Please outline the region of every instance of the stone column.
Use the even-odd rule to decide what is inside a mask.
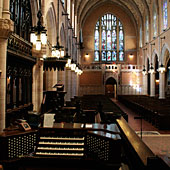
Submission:
[[[143,95],[147,95],[148,81],[147,82],[148,76],[148,74],[144,74],[146,75],[143,75]]]
[[[79,76],[80,75],[76,74],[76,96],[79,96]]]
[[[56,89],[52,87],[56,84],[57,84],[57,70],[51,69],[53,70],[48,70],[45,72],[46,76],[46,83],[45,81],[46,85],[46,89],[44,90],[51,91],[56,91]]]
[[[161,73],[160,71],[159,75],[160,79],[159,77],[159,99],[165,99],[165,72]]]
[[[70,101],[70,77],[69,72],[70,74],[70,69],[68,68],[66,68],[65,73],[65,82],[66,80],[65,85],[65,91],[67,92],[65,96],[65,101]]]
[[[1,0],[3,1],[3,5],[2,18],[10,20],[10,15],[9,8],[10,4],[9,6],[10,0]],[[12,31],[13,31],[13,30],[12,29]]]
[[[14,25],[12,21],[10,19],[0,18],[0,53],[1,51],[0,58],[0,91],[0,133],[5,127],[5,122],[6,104],[6,69],[7,51],[7,40],[12,31],[13,31]]]
[[[67,88],[68,86],[67,91],[67,99],[65,100],[70,101],[71,100],[72,88],[72,72],[69,68],[67,71]]]
[[[72,89],[71,98],[74,98],[75,94],[75,72],[73,71],[71,72],[72,76]]]
[[[33,68],[33,80],[32,95],[33,107],[34,105],[33,109],[34,111],[41,112],[41,106],[43,99],[43,58],[39,57],[42,55],[40,53],[38,57],[37,55],[37,61]]]
[[[65,90],[66,82],[65,71],[66,70],[62,71],[62,83],[64,86],[64,92]]]
[[[155,73],[153,73],[151,74],[150,72],[150,96],[153,97],[155,96]]]

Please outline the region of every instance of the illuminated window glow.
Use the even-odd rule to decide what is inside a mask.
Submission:
[[[110,62],[115,61],[124,61],[124,35],[123,26],[119,19],[112,14],[106,14],[103,16],[97,21],[94,32],[94,61]]]

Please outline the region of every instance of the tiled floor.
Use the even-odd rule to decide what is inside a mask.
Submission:
[[[143,135],[142,139],[148,147],[152,150],[154,154],[159,155],[166,155],[170,163],[170,130],[164,130],[166,131],[160,130],[158,129],[151,124],[144,120],[142,120],[142,127]],[[128,114],[128,123],[133,130],[136,131],[141,131],[141,120],[139,119],[134,119],[135,116],[139,116],[138,115],[128,108],[118,101],[114,99],[111,100],[118,105],[122,110]],[[158,135],[151,134],[152,130],[153,131],[159,132]]]

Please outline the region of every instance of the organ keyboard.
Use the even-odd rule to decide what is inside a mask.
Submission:
[[[40,139],[44,139],[55,140],[84,140],[84,137],[80,138],[71,137],[73,138],[69,137],[71,138],[61,137],[40,137]]]
[[[82,153],[58,153],[44,152],[36,152],[36,155],[40,155],[53,156],[84,156],[84,154]]]
[[[77,166],[75,160],[82,162],[84,164],[81,166],[92,166],[85,162],[89,161],[92,163],[94,159],[100,161],[97,165],[101,163],[103,167],[103,162],[108,162],[115,170],[119,169],[121,162],[120,155],[121,157],[121,144],[120,146],[121,140],[119,130],[115,124],[107,125],[107,126],[100,124],[91,124],[91,126],[85,126],[80,123],[71,124],[69,123],[57,123],[51,128],[39,128],[37,132],[30,134],[32,132],[22,132],[29,135],[24,139],[28,143],[22,147],[24,148],[26,145],[26,150],[28,148],[27,146],[31,146],[31,150],[26,151],[23,155],[17,154],[18,159],[22,160],[18,165],[24,169],[30,166],[35,165],[43,169],[47,164],[55,168],[57,161],[57,165],[61,164],[61,167],[63,167],[62,161],[69,161],[69,163],[72,163],[72,166]],[[5,162],[3,164],[5,168],[11,165]],[[7,153],[11,153],[10,148],[8,148]],[[14,134],[13,136],[11,139],[16,137]],[[45,169],[50,169],[50,166]],[[94,166],[96,166],[95,161],[94,162]],[[9,158],[11,159],[13,157],[8,157]],[[17,140],[16,143],[18,145]]]
[[[75,143],[71,142],[47,142],[41,141],[43,142],[39,142],[38,144],[49,145],[84,145],[84,143],[77,143],[73,142]]]
[[[49,133],[48,136],[44,136],[42,132],[42,136],[40,135],[39,139],[35,153],[36,156],[51,156],[64,157],[62,156],[69,157],[83,157],[84,155],[84,144],[85,137],[83,136],[75,135],[77,136],[68,136],[68,133],[67,136],[57,136],[60,134],[53,134],[53,135]],[[55,129],[51,129],[52,131]]]
[[[56,148],[48,147],[39,147],[36,149],[43,150],[67,150],[74,151],[75,150],[82,151],[85,149],[83,148],[63,148],[57,147],[59,148],[54,147]]]

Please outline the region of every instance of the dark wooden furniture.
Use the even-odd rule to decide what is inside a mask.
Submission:
[[[170,100],[168,99],[160,99],[147,96],[143,95],[138,96],[136,95],[120,95],[119,97],[118,95],[118,100],[128,107],[134,111],[146,120],[151,123],[156,127],[160,129],[161,130],[169,130],[170,128]]]
[[[18,119],[23,119],[28,120],[28,112],[32,110],[33,108],[33,107],[32,103],[28,103],[30,104],[19,105],[21,106],[11,109],[7,109],[6,114],[6,127],[8,127],[16,123],[14,122]]]
[[[37,143],[37,131],[30,130],[26,132],[24,132],[20,130],[15,130],[13,131],[6,131],[0,134],[0,160],[8,160],[21,157],[21,156],[26,155],[32,152],[33,152],[35,144]]]
[[[48,165],[47,169],[53,168],[57,166],[67,167],[67,161],[69,164],[69,169],[71,165],[71,167],[82,168],[82,166],[86,166],[89,170],[92,167],[93,170],[100,166],[104,169],[112,168],[116,170],[121,166],[121,139],[119,131],[116,124],[107,125],[95,124],[86,124],[76,123],[72,124],[68,123],[57,123],[51,128],[40,128],[36,134],[36,135],[32,132],[20,132],[21,138],[16,139],[15,131],[10,138],[15,138],[12,144],[17,145],[17,149],[19,147],[18,140],[22,140],[22,135],[25,135],[24,139],[23,148],[26,148],[25,152],[21,154],[18,150],[15,155],[13,153],[13,157],[9,156],[3,157],[0,163],[4,166],[5,170],[12,168],[11,160],[16,160],[15,167],[17,169],[22,168],[28,169],[32,167],[38,167],[42,169]],[[8,143],[9,139],[6,137],[10,135],[5,134],[4,137],[5,138],[4,143]],[[4,149],[8,156],[10,151],[12,150],[8,147]],[[27,145],[27,143],[29,147],[29,139],[31,143],[31,150],[27,149]],[[59,164],[65,160],[63,165]],[[32,133],[33,135],[33,146],[32,143]],[[33,148],[36,150],[33,153]],[[36,138],[37,140],[36,145],[35,142]],[[16,144],[13,144],[15,140]],[[82,162],[82,165],[78,164]],[[75,165],[75,160],[77,162]],[[31,137],[31,139],[28,138]]]
[[[93,124],[71,123],[55,123],[52,128],[47,128],[43,127],[36,131],[20,132],[22,131],[6,132],[0,135],[0,153],[6,153],[1,155],[0,162],[4,167],[4,170],[9,170],[13,169],[18,170],[32,170],[33,167],[36,170],[62,169],[60,168],[68,169],[89,169],[93,170],[98,169],[107,169],[118,170],[123,162],[127,164],[131,170],[146,170],[159,169],[168,170],[169,166],[164,159],[157,156],[150,150],[129,126],[123,118],[116,119],[117,124]]]

